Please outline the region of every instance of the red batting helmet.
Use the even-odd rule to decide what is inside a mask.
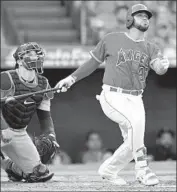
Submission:
[[[142,4],[138,4],[134,5],[128,10],[126,20],[126,26],[129,30],[133,24],[134,20],[133,16],[138,13],[142,12],[146,12],[148,16],[148,20],[149,19],[152,17],[152,13],[148,10],[146,6]]]

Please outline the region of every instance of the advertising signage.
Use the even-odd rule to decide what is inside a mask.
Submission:
[[[78,46],[74,47],[74,46],[65,46],[61,47],[56,47],[54,48],[50,47],[46,47],[45,49],[46,55],[44,64],[44,68],[76,68],[83,64],[86,61],[91,57],[89,53],[90,49],[91,51],[93,47],[87,46],[88,47]],[[14,48],[9,48],[3,51],[7,53],[1,54],[5,56],[3,57],[5,58],[1,59],[1,68],[13,68],[14,66],[14,62],[13,53],[15,52],[16,48],[17,47],[12,47]],[[103,64],[99,66],[102,67],[103,67],[104,64]]]
[[[79,45],[81,46],[68,46],[48,47],[44,47],[46,54],[46,56],[44,64],[44,68],[77,68],[81,65],[91,57],[89,53],[93,48],[92,46],[83,46]],[[1,68],[14,68],[15,62],[13,57],[13,53],[14,53],[17,47],[8,47],[6,48],[1,48]],[[165,51],[166,55],[169,59],[170,63],[170,67],[176,67],[176,53],[173,53],[173,50],[167,50]],[[104,68],[104,63],[100,64],[100,68]]]

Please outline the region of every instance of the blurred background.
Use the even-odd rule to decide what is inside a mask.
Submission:
[[[14,61],[12,55],[16,48],[21,44],[30,41],[34,41],[40,44],[46,50],[46,59],[44,65],[44,74],[49,80],[52,87],[61,79],[73,72],[76,68],[84,63],[90,57],[88,52],[93,48],[106,33],[114,31],[126,31],[125,24],[125,20],[127,9],[132,5],[136,3],[143,3],[152,11],[153,17],[150,22],[150,27],[146,35],[150,40],[156,42],[163,52],[170,59],[170,68],[166,74],[162,76],[156,75],[152,70],[147,80],[147,87],[144,93],[144,101],[146,113],[146,124],[145,143],[148,149],[149,158],[152,160],[171,160],[176,159],[176,74],[176,1],[67,1],[63,0],[59,1],[27,1],[23,0],[19,1],[1,1],[1,71],[14,68]],[[62,151],[53,163],[61,163],[65,164],[74,163],[87,163],[103,161],[105,158],[109,157],[122,142],[121,134],[117,125],[105,117],[95,96],[101,92],[102,79],[104,70],[104,62],[92,75],[76,84],[66,93],[55,95],[51,108],[57,135],[58,142],[60,143]],[[28,132],[32,135],[40,134],[38,119],[34,117],[28,128]]]

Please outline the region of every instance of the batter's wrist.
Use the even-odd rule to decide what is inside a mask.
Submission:
[[[74,82],[73,82],[74,84],[77,80],[78,79],[77,76],[76,76],[72,74],[71,77],[73,78]]]

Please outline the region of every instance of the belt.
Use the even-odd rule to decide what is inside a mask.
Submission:
[[[136,96],[141,95],[143,92],[143,90],[128,90],[124,89],[117,87],[119,88],[113,87],[110,86],[109,89],[111,90],[109,91],[122,93],[129,94]]]

